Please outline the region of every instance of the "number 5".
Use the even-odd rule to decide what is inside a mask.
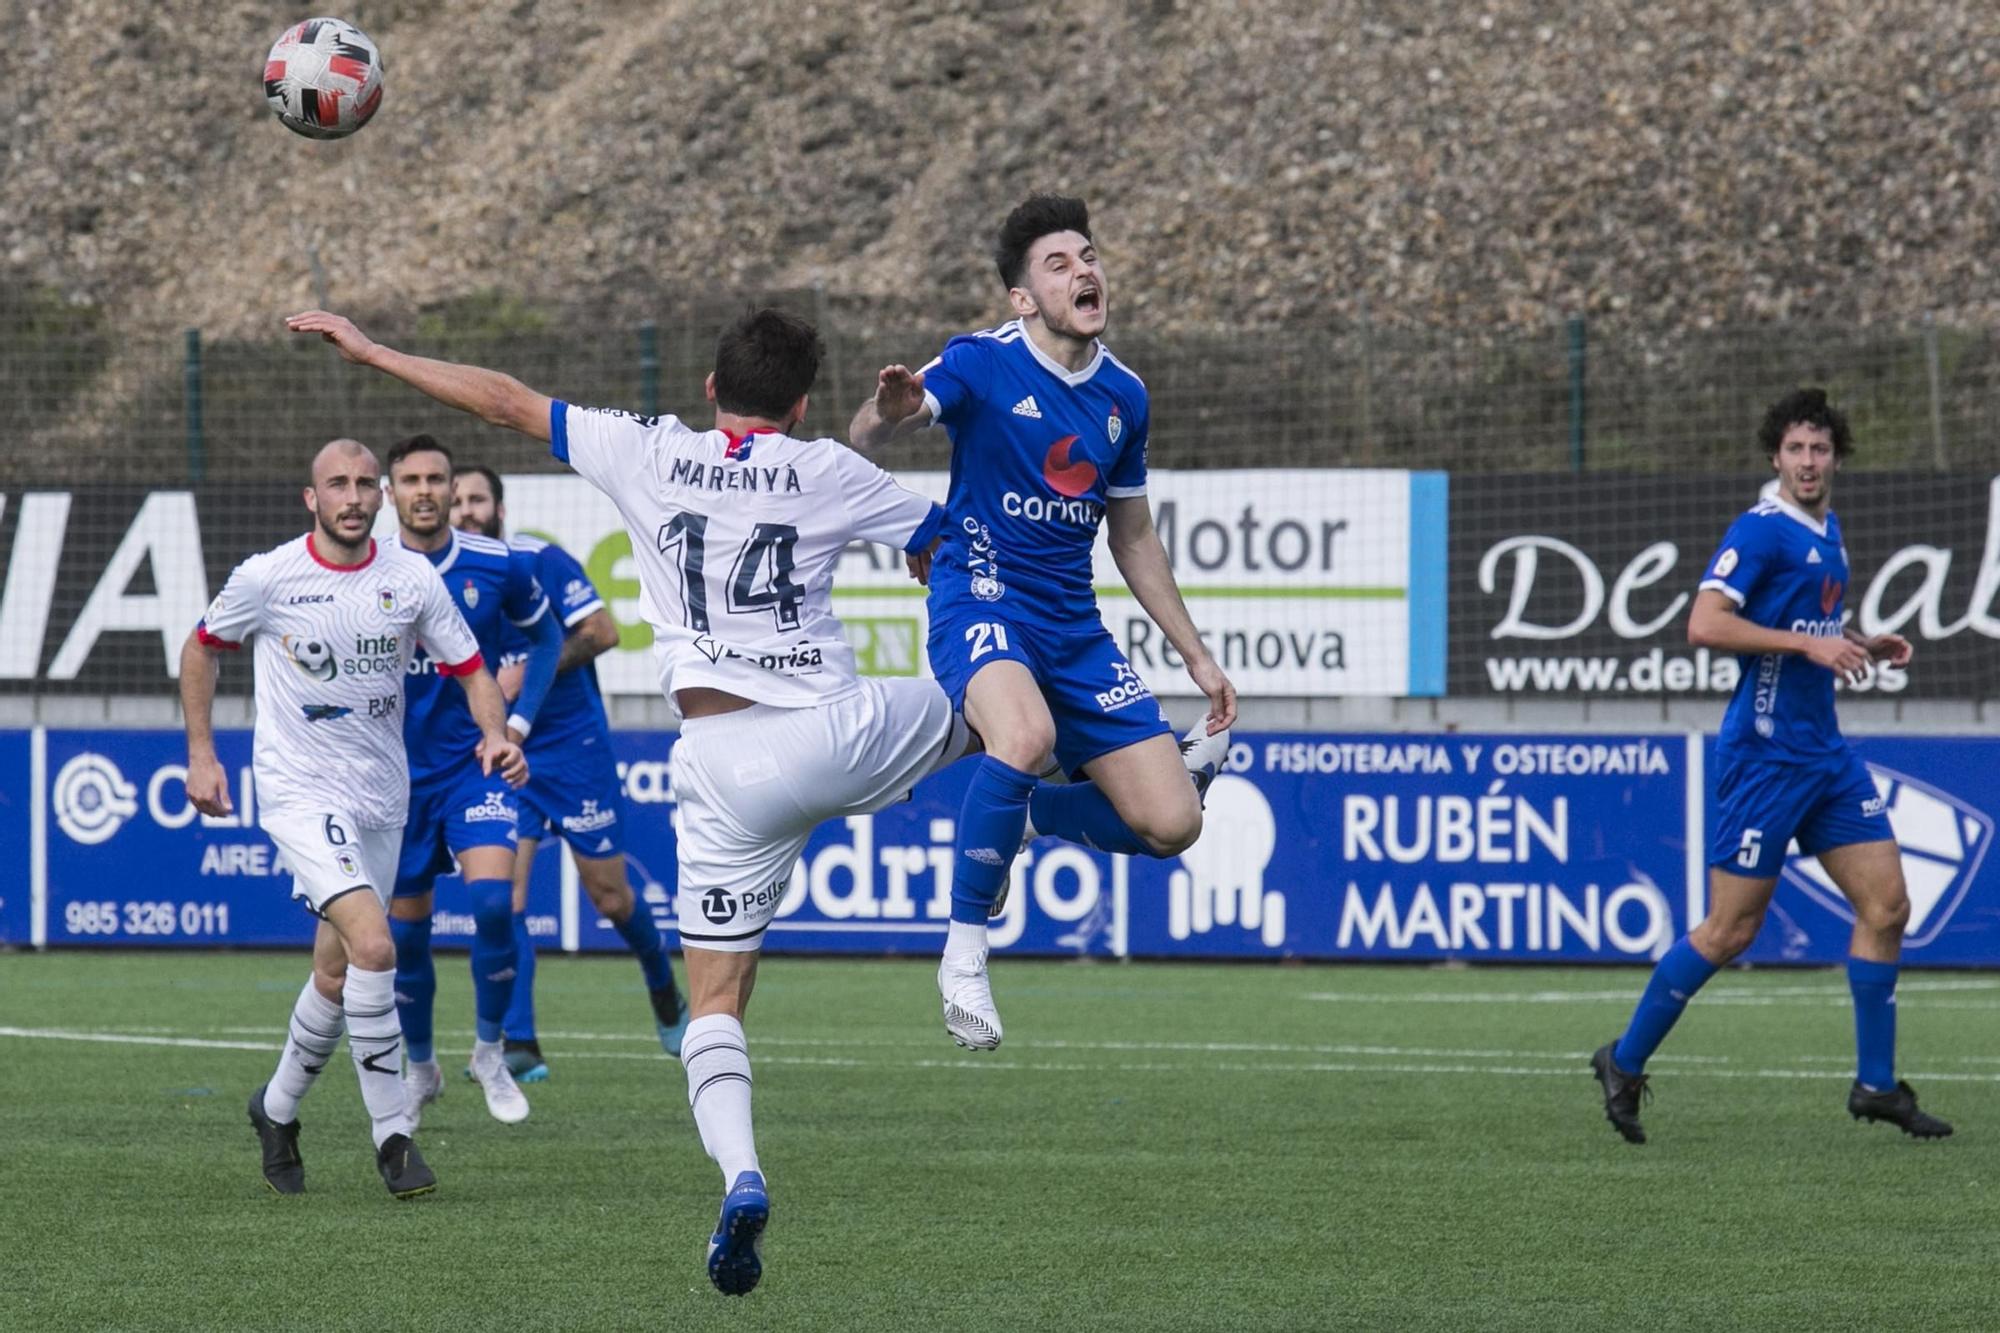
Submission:
[[[1736,858],[1738,864],[1746,868],[1755,868],[1761,855],[1762,830],[1758,829],[1745,829],[1742,836],[1741,848]]]

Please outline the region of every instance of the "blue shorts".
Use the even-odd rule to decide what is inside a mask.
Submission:
[[[1864,763],[1850,750],[1823,763],[1803,765],[1732,759],[1718,751],[1715,810],[1709,848],[1708,864],[1736,875],[1756,879],[1775,878],[1782,869],[1789,844],[1796,839],[1803,854],[1813,855],[1844,846],[1894,839],[1885,803]]]
[[[435,876],[453,871],[455,854],[482,846],[514,846],[518,838],[519,805],[514,793],[499,774],[483,775],[475,759],[463,768],[420,786],[412,784],[394,895],[401,898],[431,891]]]
[[[1063,770],[1073,775],[1095,758],[1172,730],[1157,701],[1102,623],[1060,627],[1017,623],[988,605],[932,614],[927,650],[933,673],[955,709],[962,710],[965,690],[973,675],[994,660],[1020,661],[1036,680],[1056,725],[1055,757]]]
[[[579,857],[606,858],[622,855],[625,808],[621,784],[608,736],[587,735],[567,740],[544,751],[530,748],[530,781],[518,794],[522,810],[522,837],[542,838],[554,827]]]

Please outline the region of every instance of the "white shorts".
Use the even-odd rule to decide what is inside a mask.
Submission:
[[[677,805],[678,863],[677,925],[684,945],[729,953],[759,949],[812,830],[829,819],[874,812],[906,797],[918,781],[966,752],[967,731],[936,682],[918,678],[863,679],[857,693],[827,704],[798,709],[761,705],[685,722],[671,758],[671,787]]]
[[[402,839],[402,828],[375,829],[362,827],[344,813],[265,812],[258,822],[279,849],[295,880],[293,897],[303,900],[316,915],[324,916],[326,906],[336,898],[361,889],[370,889],[386,905],[395,883]]]

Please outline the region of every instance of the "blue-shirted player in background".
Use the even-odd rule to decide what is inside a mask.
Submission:
[[[505,1060],[519,1083],[540,1082],[549,1076],[536,1031],[534,1003],[535,949],[524,919],[528,885],[539,840],[552,826],[569,845],[580,881],[596,910],[612,924],[640,964],[662,1046],[677,1057],[687,1013],[659,930],[629,884],[622,847],[625,807],[607,719],[592,662],[618,643],[618,629],[606,605],[579,563],[560,546],[530,536],[505,537],[504,484],[491,467],[460,467],[453,481],[451,523],[460,530],[502,540],[536,559],[538,577],[564,629],[557,674],[524,747],[530,758],[531,779],[519,794],[524,820],[515,863],[513,907],[518,969],[505,1026]],[[499,682],[510,700],[517,692],[530,642],[524,632],[510,625],[504,633]]]
[[[1734,522],[1703,576],[1689,622],[1690,643],[1740,654],[1743,674],[1717,737],[1716,820],[1709,842],[1709,911],[1704,920],[1673,945],[1657,966],[1624,1036],[1592,1055],[1609,1121],[1628,1142],[1646,1141],[1638,1116],[1646,1063],[1701,985],[1752,943],[1763,921],[1790,843],[1816,858],[1855,908],[1848,970],[1855,1015],[1859,1070],[1847,1102],[1853,1117],[1887,1121],[1920,1138],[1948,1136],[1952,1126],[1918,1109],[1913,1090],[1895,1077],[1896,985],[1902,936],[1910,911],[1900,859],[1881,793],[1836,726],[1835,676],[1862,680],[1878,661],[1900,668],[1912,658],[1911,644],[1899,635],[1866,636],[1844,624],[1843,599],[1851,574],[1838,520],[1829,509],[1832,478],[1850,447],[1848,423],[1817,388],[1791,393],[1770,407],[1758,435],[1777,475],[1777,491]]]
[[[421,651],[410,664],[404,735],[411,768],[411,794],[390,918],[397,951],[396,992],[409,1055],[405,1076],[413,1111],[436,1099],[443,1087],[433,1043],[436,980],[431,948],[434,879],[456,864],[470,898],[476,928],[471,954],[477,1028],[471,1067],[494,1117],[510,1124],[526,1118],[529,1105],[505,1064],[502,1037],[517,968],[512,903],[519,805],[512,789],[465,758],[478,733],[459,690],[440,678]],[[509,738],[525,742],[553,681],[561,648],[561,629],[537,580],[533,556],[484,537],[456,532],[448,521],[453,466],[449,450],[426,434],[393,445],[386,457],[402,545],[432,561],[473,632],[486,662],[500,661],[504,627],[518,625],[531,641],[522,688],[508,718]]]
[[[937,680],[985,744],[958,819],[951,922],[939,978],[947,1030],[962,1046],[992,1050],[1003,1036],[987,977],[987,923],[1024,835],[1052,834],[1110,852],[1167,857],[1191,845],[1201,830],[1201,794],[1226,757],[1236,691],[1200,638],[1184,604],[1146,501],[1147,394],[1143,383],[1099,342],[1108,314],[1108,287],[1081,199],[1038,193],[1015,208],[1000,228],[994,259],[1016,319],[998,328],[954,339],[922,372],[888,366],[852,423],[849,440],[863,453],[913,429],[940,423],[952,439],[949,522],[931,570],[929,658]],[[1160,707],[1103,624],[1095,601],[1092,551],[1101,520],[1118,570],[1209,701],[1209,714],[1178,747]],[[1067,786],[1036,784],[1052,753],[1061,770],[1089,778]]]

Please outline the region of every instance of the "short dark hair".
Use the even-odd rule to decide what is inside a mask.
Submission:
[[[1045,235],[1073,231],[1091,240],[1088,209],[1083,199],[1051,193],[1034,193],[1014,208],[1000,227],[995,243],[994,260],[1004,287],[1011,289],[1020,286],[1029,251],[1036,241]]]
[[[773,307],[754,308],[724,327],[717,338],[714,372],[717,409],[736,415],[780,420],[813,386],[826,349],[814,325],[799,316]]]
[[[475,464],[455,469],[455,475],[475,474],[481,476],[487,481],[496,504],[504,502],[504,486],[498,474],[491,467],[481,464]]]
[[[1775,457],[1790,426],[1800,424],[1827,430],[1831,435],[1836,457],[1844,459],[1850,451],[1851,437],[1846,416],[1831,405],[1823,388],[1809,387],[1795,390],[1777,401],[1768,409],[1758,432],[1758,440],[1767,456]]]
[[[455,465],[451,451],[442,443],[427,433],[420,433],[399,441],[390,447],[386,455],[385,465],[392,473],[397,464],[413,453],[431,451],[440,453],[446,458],[448,466],[455,470]]]

